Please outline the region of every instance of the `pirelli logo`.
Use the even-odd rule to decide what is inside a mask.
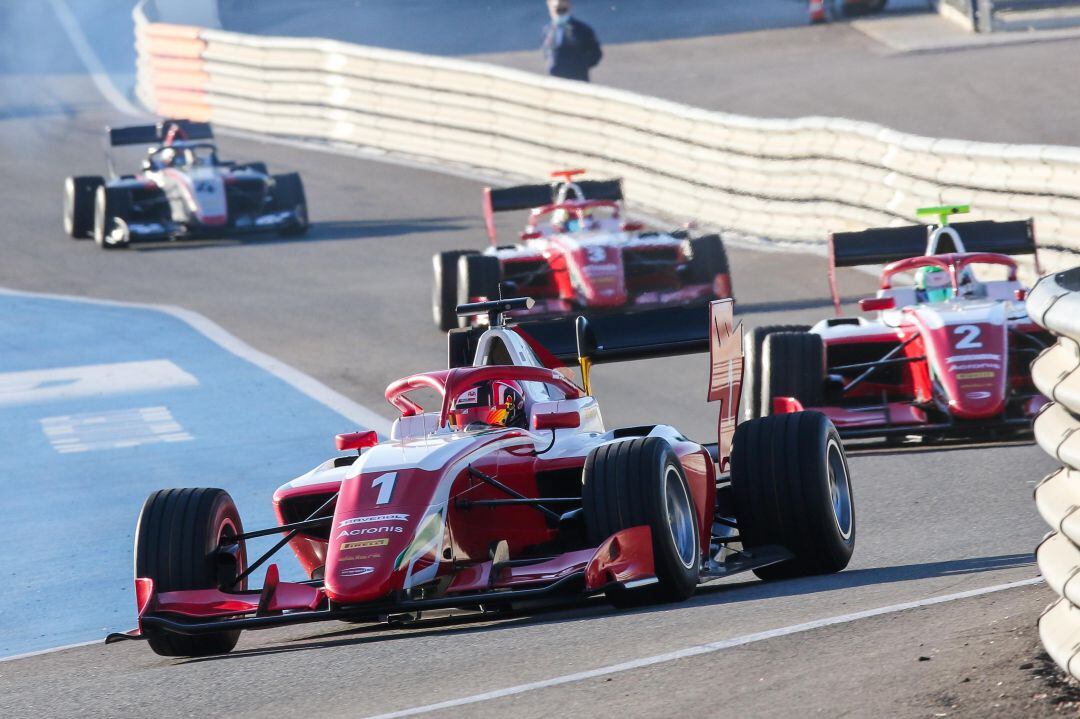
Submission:
[[[356,549],[388,545],[389,541],[386,537],[380,539],[362,540],[342,543],[340,547],[340,551],[346,551]]]
[[[987,379],[996,377],[994,372],[968,372],[966,373],[959,373],[955,376],[960,380],[979,379]]]

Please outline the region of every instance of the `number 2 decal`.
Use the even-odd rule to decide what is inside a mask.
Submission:
[[[396,480],[396,472],[390,472],[381,475],[372,480],[372,488],[379,487],[379,493],[375,503],[378,505],[383,505],[389,503],[393,492]]]
[[[983,347],[983,343],[978,340],[981,334],[981,328],[975,325],[960,325],[954,328],[954,334],[963,335],[955,344],[955,348],[960,350],[969,349],[978,349]]]

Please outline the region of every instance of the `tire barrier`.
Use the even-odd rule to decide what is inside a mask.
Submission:
[[[1035,489],[1035,501],[1041,516],[1053,529],[1035,551],[1040,571],[1059,598],[1039,618],[1039,634],[1045,648],[1052,658],[1074,677],[1080,677],[1080,556],[1080,401],[1080,267],[1042,278],[1031,292],[1027,304],[1030,316],[1040,325],[1058,335],[1057,343],[1043,351],[1032,364],[1032,375],[1037,388],[1052,401],[1043,408],[1034,421],[1035,438],[1041,448],[1063,464],[1062,468],[1045,478]]]
[[[552,169],[582,166],[595,176],[623,176],[626,196],[639,210],[769,240],[823,245],[828,232],[913,222],[917,207],[970,202],[976,220],[1036,217],[1045,268],[1063,268],[1080,245],[1080,148],[980,143],[913,136],[868,123],[836,118],[756,119],[706,110],[623,91],[473,62],[394,51],[322,39],[265,37],[152,22],[137,7],[138,95],[148,108],[161,115],[208,119],[223,127],[354,145],[531,178],[545,178]]]

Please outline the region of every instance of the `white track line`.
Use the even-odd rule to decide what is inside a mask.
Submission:
[[[103,639],[98,639],[66,645],[47,649],[33,651],[10,656],[0,657],[0,663],[9,662],[57,652],[69,650],[97,644],[104,646]]]
[[[184,322],[227,351],[262,369],[363,428],[375,430],[387,436],[391,421],[327,386],[314,378],[267,354],[252,347],[211,320],[197,312],[174,306],[126,302],[57,294],[28,292],[0,287],[0,295],[20,296],[158,311],[168,314]]]
[[[49,0],[51,6],[57,19],[97,88],[109,103],[122,113],[133,116],[144,116],[148,114],[136,107],[116,88],[103,65],[79,26],[78,21],[64,0]]]
[[[821,619],[705,644],[598,668],[437,703],[366,717],[364,719],[394,719],[484,702],[533,691],[641,668],[699,655],[708,654],[736,647],[860,620],[959,600],[1041,583],[1043,578],[1035,578],[886,606],[874,609]]]

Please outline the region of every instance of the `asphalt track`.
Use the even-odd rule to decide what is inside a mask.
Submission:
[[[984,636],[990,615],[1033,617],[1050,595],[1043,587],[1018,588],[759,641],[734,649],[639,667],[635,660],[828,618],[1034,578],[1031,552],[1044,530],[1031,501],[1031,486],[1054,466],[1035,446],[1015,446],[863,450],[852,458],[860,539],[851,567],[839,575],[768,584],[742,577],[705,588],[688,603],[621,614],[596,601],[551,612],[527,612],[495,621],[468,617],[433,618],[413,627],[386,632],[337,623],[247,634],[232,655],[199,660],[162,660],[140,644],[93,645],[0,663],[0,716],[249,716],[301,712],[330,717],[366,717],[539,681],[537,689],[444,711],[441,715],[548,716],[552,713],[663,717],[677,710],[788,717],[793,713],[927,715],[931,706],[920,690],[902,686],[925,643]],[[381,391],[392,378],[442,365],[444,340],[431,328],[428,301],[431,252],[482,244],[478,183],[403,166],[233,139],[220,142],[226,157],[257,159],[303,174],[316,227],[301,240],[255,239],[141,247],[111,254],[61,236],[59,217],[60,186],[64,175],[97,172],[101,127],[122,120],[79,71],[70,49],[57,41],[47,62],[32,74],[3,70],[0,95],[7,111],[0,120],[0,228],[0,286],[24,290],[177,305],[202,313],[242,339],[389,417]],[[669,421],[697,439],[709,440],[716,420],[705,403],[705,359],[691,358],[599,368],[595,382],[608,425]],[[828,313],[823,260],[813,256],[733,250],[732,260],[739,314],[749,324],[812,321]],[[204,473],[180,457],[176,466],[127,468],[148,491],[156,486],[209,483]],[[87,566],[112,579],[129,576],[130,564],[86,553],[77,546],[61,577],[74,586],[85,580]],[[297,470],[254,441],[234,448],[265,474],[265,497]],[[87,502],[75,516],[42,517],[41,531],[9,536],[8,551],[14,556],[33,543],[56,541],[63,526],[102,510]],[[21,612],[0,607],[4,624],[35,613],[32,603],[65,604],[63,590],[50,597],[14,596]],[[549,685],[551,679],[623,662],[637,668],[580,682]],[[840,281],[849,299],[872,291],[872,277],[844,271]],[[26,35],[62,37],[44,13]],[[21,478],[4,474],[3,492],[19,492]],[[980,657],[961,655],[959,661],[978,672]],[[131,533],[138,506],[117,532]],[[230,476],[215,476],[214,482],[229,487]]]

